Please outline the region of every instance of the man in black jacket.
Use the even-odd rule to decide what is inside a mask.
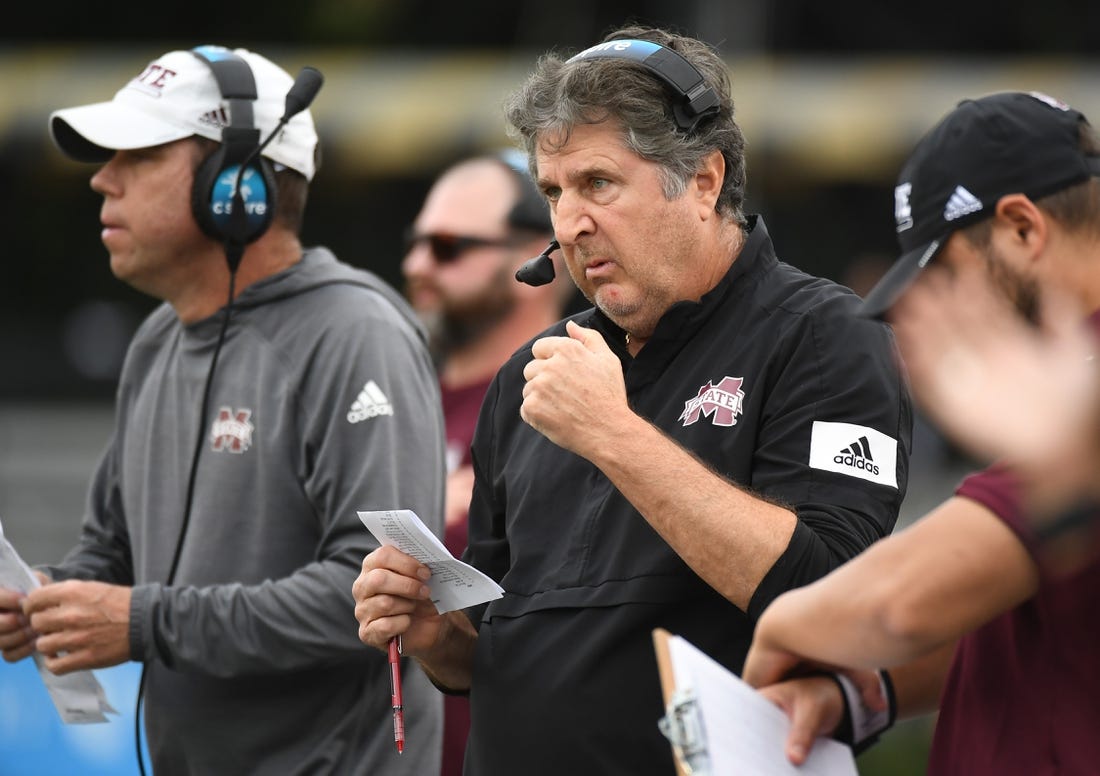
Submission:
[[[744,215],[744,142],[733,113],[725,64],[701,42],[653,29],[628,28],[569,60],[547,55],[508,106],[509,121],[528,150],[571,277],[595,307],[551,328],[502,367],[486,397],[473,444],[475,479],[467,560],[500,582],[507,594],[482,610],[438,616],[423,593],[424,567],[387,547],[368,556],[355,589],[361,640],[379,648],[398,632],[440,687],[470,692],[472,717],[465,772],[477,774],[532,773],[671,774],[671,750],[656,729],[663,705],[650,638],[655,626],[681,634],[733,670],[740,670],[758,615],[777,594],[820,577],[892,530],[907,481],[911,414],[885,325],[857,317],[857,295],[778,261],[762,218]]]

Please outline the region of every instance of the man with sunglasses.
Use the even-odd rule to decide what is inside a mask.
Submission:
[[[526,169],[526,159],[515,150],[463,159],[444,170],[434,182],[407,236],[407,250],[402,265],[407,297],[429,330],[431,346],[439,374],[447,438],[447,470],[444,544],[458,557],[466,549],[467,515],[474,479],[469,449],[482,400],[497,369],[526,342],[558,320],[575,287],[567,281],[536,287],[516,283],[513,275],[523,262],[540,251],[553,236],[548,207]],[[450,694],[445,700],[443,776],[461,775],[469,717],[467,698]]]
[[[361,640],[380,648],[396,634],[440,686],[470,693],[472,721],[466,756],[468,774],[672,774],[672,749],[656,727],[664,708],[652,642],[656,626],[682,635],[731,669],[739,671],[759,613],[780,593],[818,578],[891,531],[906,487],[911,416],[886,325],[856,316],[860,299],[849,290],[780,262],[762,219],[745,213],[745,142],[734,116],[727,66],[703,42],[656,29],[623,28],[569,61],[548,53],[508,104],[508,121],[524,143],[553,216],[556,239],[571,277],[594,306],[556,325],[507,360],[487,392],[473,441],[475,479],[465,560],[500,582],[506,594],[484,607],[439,616],[425,597],[427,568],[389,547],[372,552],[353,588]]]

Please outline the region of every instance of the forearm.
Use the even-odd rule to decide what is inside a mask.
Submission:
[[[760,618],[756,633],[756,642],[770,650],[793,654],[808,661],[836,666],[867,669],[892,666],[920,655],[924,647],[923,643],[901,638],[885,625],[874,604],[860,598],[861,589],[850,580],[840,580],[839,575],[846,569],[842,568],[817,582],[778,597]]]
[[[895,583],[889,580],[888,553],[877,553],[885,557],[874,558],[877,545],[859,558],[860,566],[846,565],[815,583],[779,596],[759,620],[758,637],[762,644],[796,654],[805,659],[830,665],[867,669],[888,668],[916,660],[930,652],[953,644],[954,635],[930,624],[919,624],[907,614],[904,601],[897,598]]]
[[[756,637],[761,644],[813,661],[832,665],[868,669],[893,666],[919,657],[944,641],[933,629],[899,626],[895,606],[899,605],[899,577],[908,573],[900,556],[897,536],[875,545],[855,560],[811,584],[778,597],[759,619]]]
[[[876,544],[860,556],[812,584],[779,597],[759,620],[758,635],[769,644],[811,660],[840,665],[872,669],[907,663],[949,643],[1034,594],[1038,584],[1037,570],[1021,544],[1008,527],[981,505],[967,499],[953,498],[911,527]]]
[[[654,426],[632,412],[624,416],[614,443],[596,445],[589,457],[671,547],[705,581],[742,610],[746,610],[755,590],[790,543],[797,519],[791,511],[753,495],[716,473]]]
[[[432,682],[442,689],[454,692],[464,692],[470,689],[471,683],[473,656],[478,635],[472,624],[465,614],[460,611],[454,611],[444,614],[439,637],[434,647],[416,658]]]
[[[899,719],[915,717],[938,711],[942,690],[954,656],[957,641],[950,641],[910,662],[888,669],[894,687]]]

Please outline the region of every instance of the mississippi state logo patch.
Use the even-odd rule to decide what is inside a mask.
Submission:
[[[725,376],[716,384],[711,380],[700,388],[698,394],[693,398],[685,402],[685,409],[679,418],[685,427],[694,424],[703,416],[710,417],[712,424],[716,426],[727,427],[735,425],[738,417],[742,412],[745,394],[741,388],[744,378]]]
[[[250,421],[251,409],[234,410],[229,407],[221,407],[218,412],[218,416],[212,424],[211,437],[211,449],[216,452],[225,451],[236,454],[244,453],[251,446],[254,427]]]

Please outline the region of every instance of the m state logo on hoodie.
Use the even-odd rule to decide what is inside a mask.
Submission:
[[[211,437],[211,449],[216,452],[225,451],[236,454],[241,454],[251,446],[254,427],[250,421],[251,409],[242,409],[234,411],[231,407],[223,407],[219,409],[217,417],[212,424]]]

